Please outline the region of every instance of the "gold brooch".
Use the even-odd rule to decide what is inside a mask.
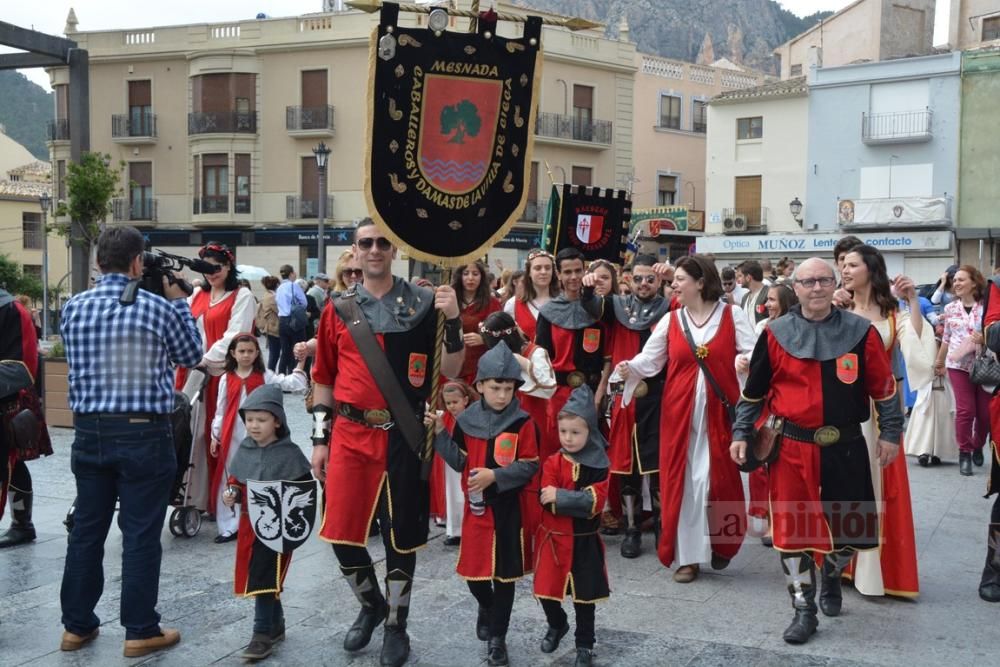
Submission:
[[[696,349],[696,354],[697,358],[702,359],[706,359],[709,355],[709,349],[703,345],[699,345]]]

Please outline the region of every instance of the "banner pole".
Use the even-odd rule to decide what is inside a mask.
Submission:
[[[436,412],[441,389],[440,376],[441,361],[443,356],[442,350],[444,335],[445,316],[443,311],[437,311],[434,361],[432,367],[431,390],[429,400],[429,409]],[[432,425],[427,428],[425,435],[424,450],[422,460],[421,478],[425,480],[429,479],[434,454],[433,445],[435,434],[435,429]],[[452,269],[441,265],[441,285],[449,284],[451,280]]]

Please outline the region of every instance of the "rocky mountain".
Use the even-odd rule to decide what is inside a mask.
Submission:
[[[38,159],[48,160],[48,150],[46,146],[47,123],[54,117],[54,107],[52,95],[17,71],[11,70],[0,70],[0,113],[0,124],[4,125],[6,135],[24,146]]]
[[[641,51],[692,62],[709,62],[724,57],[736,63],[769,73],[774,73],[773,49],[833,13],[820,12],[808,17],[801,18],[784,9],[779,3],[770,0],[513,0],[517,5],[597,20],[606,24],[608,36],[616,37],[622,16],[627,16],[631,39]]]

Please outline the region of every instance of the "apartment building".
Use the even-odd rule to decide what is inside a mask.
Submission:
[[[314,149],[321,141],[330,148],[326,210],[327,273],[333,270],[339,248],[350,243],[353,222],[368,214],[364,199],[369,40],[378,15],[342,10],[294,17],[249,19],[222,24],[199,24],[79,33],[72,13],[66,33],[90,53],[90,133],[92,149],[126,162],[122,199],[114,201],[114,220],[139,226],[154,246],[187,253],[210,238],[236,247],[238,263],[274,269],[287,262],[307,276],[322,270],[315,262],[320,192]],[[525,250],[537,244],[551,181],[619,188],[633,168],[632,101],[636,67],[634,44],[604,38],[599,31],[572,32],[547,25],[543,33],[544,59],[528,204],[519,224],[492,254],[509,266],[522,262]],[[50,69],[57,114],[49,130],[56,189],[61,191],[69,147],[66,68]],[[426,17],[403,12],[400,23],[415,26]],[[500,24],[499,34],[515,34],[520,24]],[[468,23],[453,18],[451,30],[464,30]],[[523,12],[523,8],[500,5],[497,10]],[[398,266],[397,271],[409,274],[414,266]]]

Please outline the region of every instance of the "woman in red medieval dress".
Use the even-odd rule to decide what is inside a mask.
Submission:
[[[842,271],[843,287],[853,293],[853,312],[870,320],[878,331],[890,356],[899,348],[911,386],[919,387],[932,382],[936,347],[933,330],[922,316],[913,281],[903,275],[890,282],[883,257],[877,249],[866,245],[854,247],[845,257]],[[899,456],[890,466],[880,467],[876,453],[877,429],[873,419],[862,425],[872,460],[872,476],[876,500],[880,501],[880,550],[859,552],[857,559],[844,575],[853,578],[855,587],[862,594],[873,596],[891,595],[914,598],[919,594],[917,563],[910,491],[905,457]],[[894,286],[897,296],[909,302],[909,312],[900,312],[896,297],[891,293]],[[901,370],[895,370],[897,379],[902,375]]]
[[[682,307],[663,316],[639,355],[617,367],[616,373],[626,380],[623,402],[630,403],[635,387],[642,378],[654,376],[667,366],[661,413],[660,478],[662,532],[658,546],[659,559],[668,567],[677,565],[673,579],[681,584],[691,582],[698,576],[701,563],[711,562],[713,569],[723,569],[740,549],[747,521],[741,473],[727,456],[732,424],[726,407],[701,369],[695,355],[704,362],[731,407],[740,399],[735,359],[741,354],[750,354],[754,345],[754,334],[740,308],[719,302],[723,292],[720,278],[713,262],[698,254],[677,261],[672,289]],[[693,345],[689,341],[685,329],[689,329]]]
[[[188,299],[192,314],[203,341],[204,355],[200,366],[208,377],[201,394],[201,400],[192,409],[193,465],[188,483],[190,505],[211,513],[215,509],[210,500],[210,480],[214,478],[217,459],[210,455],[211,429],[216,409],[220,382],[224,373],[229,345],[235,335],[253,332],[256,304],[252,292],[247,288],[239,286],[234,254],[227,246],[211,242],[199,249],[199,257],[207,262],[222,267],[216,273],[204,275],[204,282]],[[178,369],[176,384],[178,390],[184,389],[189,377],[188,369]]]

